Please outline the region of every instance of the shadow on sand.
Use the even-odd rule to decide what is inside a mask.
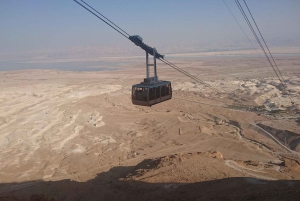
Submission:
[[[36,181],[20,183],[4,183],[0,184],[0,201],[15,200],[13,201],[26,200],[34,201],[73,200],[86,200],[90,201],[95,200],[186,200],[281,200],[300,200],[300,181],[290,180],[284,180],[272,181],[260,180],[253,178],[244,178],[240,177],[220,179],[216,180],[192,183],[149,183],[141,181],[123,179],[128,173],[132,173],[134,167],[112,167],[109,171],[98,174],[94,179],[84,182],[78,182],[69,180],[51,181]]]

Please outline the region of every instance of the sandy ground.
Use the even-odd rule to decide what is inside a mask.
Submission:
[[[144,77],[144,67],[138,62],[130,61],[117,71],[87,72],[75,72],[52,70],[29,70],[0,72],[0,200],[47,200],[52,198],[56,200],[198,200],[300,200],[300,117],[299,113],[300,93],[300,56],[280,56],[277,61],[296,106],[292,107],[289,97],[282,91],[273,71],[260,57],[241,57],[171,58],[174,63],[223,92],[222,94],[216,94],[208,88],[159,63],[159,78],[172,81],[173,89],[173,99],[151,107],[143,107],[132,105],[130,97],[131,85],[140,82]]]

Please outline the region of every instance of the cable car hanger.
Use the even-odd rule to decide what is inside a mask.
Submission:
[[[78,4],[87,10],[108,25],[115,30],[138,46],[146,52],[146,78],[140,84],[136,84],[132,86],[132,103],[136,105],[149,106],[168,100],[172,98],[172,89],[170,81],[165,81],[159,80],[157,75],[156,58],[183,74],[211,89],[218,94],[222,92],[191,74],[172,63],[164,59],[164,55],[158,53],[155,48],[151,47],[144,43],[142,38],[138,35],[130,35],[114,23],[107,18],[84,1],[73,0]],[[149,64],[149,54],[153,56],[153,64]],[[153,66],[154,70],[154,74],[151,78],[150,73],[150,67]]]

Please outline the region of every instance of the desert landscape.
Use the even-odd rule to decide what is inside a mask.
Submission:
[[[171,100],[150,107],[136,106],[131,103],[131,86],[142,81],[145,76],[144,57],[114,57],[102,59],[107,62],[118,63],[118,66],[110,65],[101,70],[94,65],[95,71],[78,71],[51,69],[35,69],[8,71],[0,71],[0,200],[153,200],[300,200],[300,54],[284,54],[276,56],[276,61],[282,73],[290,94],[295,104],[293,105],[265,58],[246,54],[237,55],[224,53],[217,55],[177,54],[166,58],[223,93],[216,93],[209,88],[188,78],[158,61],[158,74],[160,79],[172,82],[173,96]],[[69,60],[46,61],[31,61],[37,65],[47,62],[57,66]]]

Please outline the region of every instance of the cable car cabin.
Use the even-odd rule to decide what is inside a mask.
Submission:
[[[132,88],[132,103],[136,105],[147,106],[151,106],[158,103],[168,100],[172,98],[172,91],[171,82],[167,81],[161,81],[154,84],[142,84],[144,83],[133,85]]]

